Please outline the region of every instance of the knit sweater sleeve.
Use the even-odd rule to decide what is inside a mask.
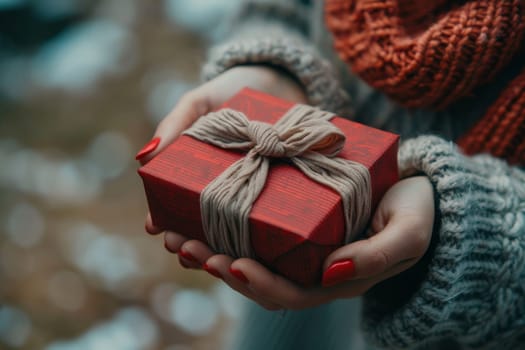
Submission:
[[[422,281],[410,298],[394,308],[385,293],[371,293],[365,297],[363,312],[365,334],[374,342],[382,347],[403,349],[445,339],[454,339],[467,348],[518,349],[518,343],[525,344],[525,172],[521,168],[508,166],[505,162],[486,155],[482,155],[469,158],[461,154],[452,143],[433,136],[421,136],[402,143],[399,154],[400,169],[403,177],[418,173],[425,173],[434,185],[438,199],[440,218],[439,229],[435,233],[438,241],[433,250]]]
[[[230,68],[239,65],[256,64],[271,65],[283,70],[290,74],[303,85],[310,103],[326,110],[346,116],[349,112],[349,97],[341,87],[329,62],[321,56],[311,43],[310,38],[313,13],[313,5],[311,1],[301,0],[282,1],[278,0],[245,0],[240,9],[232,18],[230,34],[226,40],[210,48],[207,62],[203,68],[202,75],[204,80],[210,80]]]

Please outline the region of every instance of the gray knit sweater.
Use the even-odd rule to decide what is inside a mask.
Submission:
[[[322,23],[322,2],[263,0],[250,0],[237,15],[232,33],[228,40],[212,48],[203,71],[205,79],[209,79],[238,64],[271,64],[285,69],[302,83],[312,104],[370,125],[400,133],[404,141],[399,152],[399,164],[402,177],[418,173],[426,174],[434,185],[438,202],[438,218],[432,248],[416,269],[393,279],[403,296],[399,297],[382,293],[381,284],[363,298],[362,324],[367,340],[380,347],[397,349],[417,348],[446,340],[465,348],[510,349],[525,348],[525,171],[487,155],[465,157],[451,141],[466,131],[494,99],[516,67],[510,67],[489,87],[479,90],[476,97],[465,99],[440,112],[418,109],[407,110],[392,103],[382,94],[369,88],[350,73],[347,67],[336,58],[329,37]],[[284,338],[287,334],[273,334]]]

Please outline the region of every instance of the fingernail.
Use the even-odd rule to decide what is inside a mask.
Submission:
[[[158,146],[161,140],[159,137],[155,137],[149,142],[136,154],[135,159],[139,160],[150,153],[154,151]]]
[[[206,263],[203,265],[203,269],[215,277],[222,279],[222,275],[214,268],[210,266]]]
[[[179,249],[178,255],[181,256],[186,259],[192,262],[198,262],[198,260],[190,253],[186,251],[180,250]]]
[[[238,270],[239,269],[230,268],[229,270],[232,275],[245,284],[248,284],[249,281],[242,271]]]
[[[327,286],[332,286],[334,285],[350,279],[354,276],[355,272],[355,267],[354,262],[350,259],[336,262],[329,266],[329,267],[324,273],[322,279],[322,285],[326,287]]]
[[[178,257],[179,263],[180,265],[185,268],[190,268],[189,264],[188,266],[187,264],[181,256]]]

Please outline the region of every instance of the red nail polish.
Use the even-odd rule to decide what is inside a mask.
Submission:
[[[181,257],[181,256],[178,257],[179,263],[182,267],[183,267],[187,269],[191,267],[188,265],[187,264]]]
[[[186,251],[180,250],[179,250],[178,254],[184,258],[192,262],[198,262],[198,260],[190,253]]]
[[[249,282],[247,278],[243,273],[243,272],[237,269],[231,268],[229,270],[232,275],[245,284],[249,284],[247,283]]]
[[[354,262],[350,259],[336,262],[329,266],[329,268],[325,271],[323,275],[322,282],[323,286],[332,286],[334,285],[350,279],[354,276],[355,272],[355,267]]]
[[[149,142],[136,154],[135,159],[139,160],[150,153],[154,151],[158,146],[161,140],[159,137],[155,137]]]
[[[218,278],[221,278],[222,280],[222,275],[214,268],[205,263],[202,268],[210,274]]]

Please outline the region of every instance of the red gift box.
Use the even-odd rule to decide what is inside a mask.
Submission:
[[[264,188],[254,204],[249,217],[251,241],[256,258],[272,270],[304,286],[317,285],[321,279],[323,262],[328,255],[344,243],[344,221],[341,199],[337,192],[308,178],[300,171],[286,162],[273,162]],[[233,163],[245,155],[240,152],[225,150],[184,135],[174,142],[138,171],[143,180],[153,223],[157,226],[206,242],[201,222],[200,194],[207,185]],[[398,179],[397,154],[398,136],[335,116],[331,121],[346,135],[346,143],[338,156],[364,165],[370,172],[372,188],[372,209],[387,190]],[[294,103],[245,88],[221,106],[241,111],[251,120],[263,121],[273,124],[294,105]]]

